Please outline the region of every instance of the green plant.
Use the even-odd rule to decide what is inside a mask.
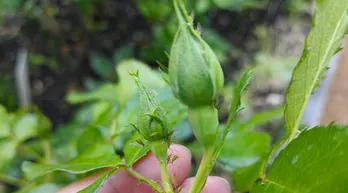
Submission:
[[[193,18],[188,15],[182,0],[173,0],[179,23],[169,58],[169,69],[162,65],[162,75],[148,67],[143,63],[133,59],[124,60],[116,66],[117,82],[102,84],[97,88],[87,92],[70,92],[66,99],[73,104],[84,104],[69,124],[60,126],[56,133],[50,133],[50,122],[37,110],[20,110],[15,113],[10,113],[4,108],[0,107],[0,181],[19,188],[19,192],[55,192],[59,187],[97,171],[104,171],[95,182],[80,192],[97,192],[99,188],[109,176],[121,169],[126,171],[151,187],[154,191],[170,193],[176,191],[168,182],[173,179],[168,174],[166,168],[168,158],[165,151],[172,142],[182,143],[187,136],[175,134],[178,127],[184,130],[191,130],[197,141],[186,144],[192,151],[194,158],[203,152],[204,156],[198,169],[191,193],[200,193],[216,162],[231,173],[236,191],[257,193],[266,192],[329,192],[338,193],[346,191],[348,175],[346,163],[347,159],[348,127],[332,125],[300,130],[299,122],[305,105],[314,89],[318,87],[329,60],[340,48],[342,37],[347,33],[348,19],[348,2],[344,0],[317,0],[316,13],[313,22],[313,28],[307,37],[303,54],[292,74],[292,79],[287,93],[284,116],[288,133],[272,147],[270,134],[254,131],[255,127],[275,118],[280,117],[283,111],[282,107],[258,114],[246,121],[237,120],[237,115],[242,109],[241,97],[252,76],[252,70],[246,70],[239,81],[231,87],[231,101],[227,123],[219,123],[218,114],[218,95],[222,92],[224,79],[219,61],[212,50],[194,27]],[[149,151],[152,151],[160,163],[162,180],[161,184],[143,176],[132,169],[133,165]],[[109,63],[106,67],[110,69],[111,63],[96,56],[93,61]],[[102,76],[108,76],[110,70],[95,69]],[[15,168],[24,161],[22,167],[25,177]],[[34,183],[26,184],[25,179]],[[18,156],[18,160],[14,161],[14,156]],[[111,168],[105,172],[102,168]]]

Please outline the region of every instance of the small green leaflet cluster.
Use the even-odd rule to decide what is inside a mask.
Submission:
[[[305,47],[302,56],[294,70],[292,77],[286,96],[286,108],[284,113],[286,125],[290,136],[289,137],[290,141],[295,137],[298,131],[298,127],[306,104],[314,90],[318,87],[322,79],[332,55],[336,53],[340,48],[344,34],[346,33],[348,22],[348,16],[347,12],[348,4],[348,0],[316,0],[316,13],[313,20],[313,27],[306,39]]]

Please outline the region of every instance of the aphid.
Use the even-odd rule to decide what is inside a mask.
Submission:
[[[176,177],[174,175],[172,176],[171,177],[172,184],[176,185],[177,183]]]
[[[200,36],[202,32],[202,28],[200,23],[198,23],[196,27],[196,31]]]
[[[173,164],[179,157],[177,155],[173,155],[171,160],[170,163]]]
[[[145,145],[143,141],[139,139],[135,140],[136,143],[142,146],[146,146]]]

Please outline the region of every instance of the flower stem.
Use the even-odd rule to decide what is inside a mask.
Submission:
[[[210,173],[211,168],[214,163],[212,163],[213,159],[214,152],[214,148],[208,148],[210,149],[206,149],[200,165],[196,175],[195,180],[193,184],[190,189],[189,193],[200,193],[204,187],[207,179]]]
[[[1,181],[6,184],[9,184],[14,186],[21,187],[25,185],[26,183],[26,182],[20,179],[4,174],[0,174],[0,181]]]
[[[134,170],[131,168],[127,168],[127,172],[138,179],[142,182],[146,183],[149,186],[155,191],[158,193],[163,193],[162,189],[158,183],[157,182],[147,178]]]
[[[173,189],[170,182],[168,173],[167,169],[167,165],[166,160],[162,160],[161,162],[160,160],[160,167],[161,173],[162,185],[165,191],[165,193],[174,193]]]

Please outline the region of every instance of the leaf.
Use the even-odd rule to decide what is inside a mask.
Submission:
[[[226,139],[226,141],[219,158],[220,162],[224,163],[224,166],[228,168],[232,171],[237,168],[245,167],[253,165],[257,162],[269,152],[271,143],[271,139],[269,134],[260,132],[243,132],[233,133],[232,131]]]
[[[347,12],[348,4],[348,0],[337,0],[333,1],[329,0],[316,0],[317,4],[315,16],[313,22],[313,27],[306,39],[305,47],[300,60],[294,70],[292,77],[286,96],[286,108],[284,113],[286,125],[290,136],[289,135],[290,140],[293,139],[298,131],[298,126],[306,105],[311,94],[319,85],[322,78],[323,71],[327,70],[328,63],[332,56],[340,46],[344,34],[348,23],[348,16]]]
[[[128,59],[134,57],[134,49],[135,49],[133,45],[131,44],[126,44],[128,45],[123,45],[116,50],[113,55],[113,62],[116,64],[120,63],[123,60]]]
[[[101,175],[91,184],[82,190],[81,190],[77,193],[97,193],[98,191],[103,185],[106,179],[113,174],[116,170],[117,169],[113,169],[113,170],[106,172]]]
[[[28,61],[29,59],[29,64],[33,66],[40,66],[45,64],[46,60],[45,56],[38,54],[29,54]]]
[[[140,159],[145,156],[150,149],[150,148],[148,145],[144,144],[144,146],[136,142],[136,140],[140,140],[142,139],[140,135],[139,135],[137,131],[132,137],[131,139],[127,141],[124,148],[125,160],[127,166],[131,166]]]
[[[188,3],[187,4],[188,10],[193,10],[191,11],[198,15],[201,15],[207,12],[212,6],[211,0],[191,0],[186,2]],[[208,44],[210,45],[209,42]]]
[[[249,70],[245,70],[247,71],[243,74],[243,76],[239,81],[236,87],[234,88],[233,93],[233,98],[230,109],[229,113],[228,124],[234,119],[237,114],[241,109],[241,97],[243,92],[249,84],[252,77],[252,71],[250,68]]]
[[[180,123],[175,126],[173,136],[173,141],[176,143],[181,142],[181,143],[193,136],[193,132],[189,121],[188,118],[184,118]]]
[[[22,116],[17,120],[17,121],[14,126],[14,132],[17,139],[17,140],[22,141],[23,141],[29,138],[37,135],[37,127],[39,126],[38,123],[37,118],[35,115],[31,114],[27,114]]]
[[[102,133],[95,127],[88,127],[79,137],[77,140],[77,150],[79,154],[85,152],[89,152],[91,148],[97,144],[100,144],[104,142],[104,139]]]
[[[10,11],[14,11],[18,9],[21,3],[21,0],[0,0],[0,11],[6,11],[6,12]]]
[[[239,191],[244,192],[251,190],[252,186],[257,178],[259,177],[260,172],[263,168],[263,163],[266,159],[270,151],[271,143],[271,139],[270,135],[266,133],[242,130],[236,128],[232,128],[231,131],[226,138],[226,140],[219,157],[219,161],[223,164],[224,168],[232,172],[232,178],[234,183],[235,189]],[[234,124],[234,127],[240,127],[235,125],[237,124]]]
[[[16,139],[20,142],[24,141],[32,137],[41,136],[46,136],[49,132],[51,127],[51,123],[50,122],[45,116],[38,112],[39,113],[33,114],[26,114],[19,116],[19,117],[16,121],[13,128]]]
[[[12,161],[12,159],[16,156],[16,152],[18,144],[16,141],[12,141],[8,139],[1,139],[0,142],[0,171]]]
[[[171,1],[169,0],[164,0],[160,1],[154,0],[137,0],[136,3],[138,9],[141,14],[145,17],[152,22],[154,22],[160,20],[164,20],[172,11]]]
[[[42,184],[37,187],[31,190],[29,193],[56,193],[60,188],[55,184]]]
[[[187,115],[186,107],[183,105],[177,100],[175,98],[171,91],[171,89],[169,88],[161,89],[163,88],[156,88],[158,89],[154,89],[157,94],[157,98],[160,102],[161,106],[165,109],[168,110],[167,115],[168,119],[171,124],[172,127],[175,127],[178,123],[179,125],[180,121],[184,119]],[[114,134],[119,134],[125,132],[129,132],[133,131],[133,128],[129,127],[129,124],[135,122],[137,118],[138,108],[138,104],[136,95],[134,95],[124,106],[119,115],[117,122],[117,126],[116,133]]]
[[[123,107],[130,98],[136,93],[137,89],[136,85],[135,85],[134,81],[130,75],[129,72],[134,72],[138,71],[140,72],[139,77],[140,81],[146,86],[150,88],[162,88],[167,87],[167,85],[158,72],[151,69],[145,64],[142,62],[132,59],[127,59],[129,60],[124,60],[124,61],[117,65],[116,70],[119,78],[119,82],[117,86],[117,90],[119,102],[122,107]]]
[[[223,9],[238,10],[240,11],[246,8],[260,8],[266,5],[265,2],[267,1],[253,0],[213,0],[214,3],[218,8]]]
[[[92,68],[99,76],[104,78],[107,79],[112,80],[115,78],[116,74],[114,70],[114,66],[112,62],[106,58],[102,56],[96,54],[92,54],[90,57],[90,63]]]
[[[113,106],[108,102],[102,101],[98,101],[100,102],[96,102],[86,105],[85,105],[77,111],[74,117],[75,120],[84,125],[86,124],[89,125],[96,123],[99,119],[103,118],[104,115],[108,113]]]
[[[254,185],[252,193],[305,193],[340,193],[345,192],[348,188],[347,179],[348,181],[348,167],[347,163],[348,155],[348,126],[337,126],[331,125],[329,126],[319,126],[303,132],[278,154],[275,160],[263,179]]]
[[[93,101],[100,101],[100,100],[109,102],[116,103],[118,102],[117,91],[117,89],[115,85],[111,83],[106,83],[97,89],[87,92],[80,92],[72,91],[74,92],[69,92],[66,98],[67,102],[71,104],[76,104]]]
[[[243,192],[249,192],[252,188],[255,182],[259,177],[261,172],[262,172],[263,167],[266,160],[264,159],[262,159],[247,167],[236,168],[234,172],[232,174],[233,185],[234,185],[236,191]]]
[[[258,126],[262,125],[266,123],[276,119],[282,117],[284,110],[284,106],[280,106],[282,107],[279,107],[262,112],[256,114],[246,121],[239,129],[240,130],[245,131],[243,130],[249,131],[253,129]]]
[[[94,148],[87,152],[77,157],[68,163],[66,164],[38,164],[26,161],[22,165],[22,169],[25,175],[29,180],[33,180],[41,176],[54,171],[60,171],[67,172],[73,174],[80,174],[88,172],[94,170],[109,167],[116,167],[122,165],[122,162],[119,156],[115,154],[112,146],[108,145],[99,145],[97,144]]]

